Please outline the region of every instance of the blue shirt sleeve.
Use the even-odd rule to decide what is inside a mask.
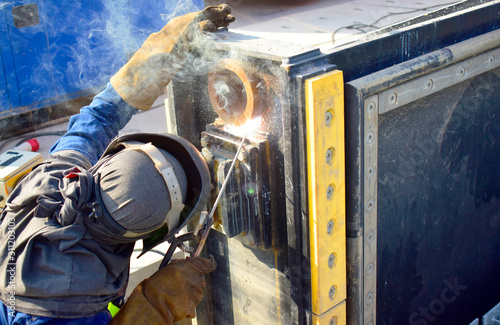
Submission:
[[[125,102],[108,82],[106,89],[94,97],[93,102],[89,105],[81,108],[80,113],[71,117],[66,134],[59,139],[52,147],[49,152],[50,154],[64,150],[74,150],[86,156],[92,164],[96,163],[110,142],[117,136],[119,131],[129,122],[132,117],[138,110]]]

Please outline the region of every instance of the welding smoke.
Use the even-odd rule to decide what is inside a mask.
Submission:
[[[214,83],[215,92],[218,97],[220,105],[219,104],[217,108],[220,110],[225,110],[227,107],[229,103],[229,99],[228,98],[231,94],[231,90],[229,86],[226,82],[222,81],[218,81]]]
[[[7,86],[0,94],[0,130],[9,129],[1,127],[4,123],[19,124],[13,116],[20,113],[19,106],[29,106],[23,112],[49,105],[49,100],[64,100],[62,96],[69,95],[73,97],[82,95],[81,91],[89,91],[93,94],[97,93],[142,44],[150,33],[159,31],[172,17],[203,9],[203,0],[175,0],[130,2],[125,0],[91,0],[66,2],[62,7],[59,2],[47,1],[34,5],[40,22],[23,28],[8,24],[9,33],[4,33],[3,38],[10,36],[12,59],[4,58],[3,62],[6,73]],[[13,15],[13,8],[21,7],[10,3],[1,3],[0,8],[5,16]],[[16,102],[9,102],[9,95],[21,99]],[[8,123],[4,118],[9,115]]]

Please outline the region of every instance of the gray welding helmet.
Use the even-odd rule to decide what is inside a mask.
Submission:
[[[200,153],[192,144],[183,138],[170,134],[155,134],[137,133],[119,137],[108,146],[100,160],[93,168],[95,192],[95,202],[93,208],[93,216],[112,237],[128,240],[144,239],[143,253],[163,242],[171,239],[190,222],[197,218],[206,205],[210,194],[210,178],[207,165]]]

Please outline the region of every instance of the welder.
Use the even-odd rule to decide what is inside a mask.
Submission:
[[[208,168],[196,148],[184,139],[173,135],[132,134],[116,138],[118,133],[138,110],[148,110],[172,78],[190,64],[190,57],[195,51],[202,52],[206,32],[212,32],[221,27],[226,27],[235,20],[228,5],[208,7],[201,11],[174,18],[158,33],[151,34],[139,50],[110,80],[105,90],[96,96],[91,103],[70,119],[67,133],[54,144],[46,160],[35,167],[13,190],[0,217],[0,298],[2,302],[0,313],[0,324],[171,324],[187,317],[194,317],[197,304],[201,301],[205,284],[205,274],[214,271],[216,266],[212,259],[198,257],[173,261],[137,286],[113,320],[107,309],[108,303],[124,295],[128,280],[130,258],[137,240],[150,238],[159,233],[170,233],[198,212],[207,203],[210,187]]]

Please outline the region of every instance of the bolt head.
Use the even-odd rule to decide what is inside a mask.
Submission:
[[[397,99],[398,99],[397,93],[392,93],[389,98],[389,102],[392,106],[393,105],[397,103]]]
[[[369,102],[367,109],[368,109],[368,113],[371,115],[375,110],[376,107],[375,102],[371,101],[372,102]]]
[[[369,304],[373,302],[374,298],[374,296],[372,292],[371,292],[367,295],[366,299]]]
[[[492,55],[488,58],[487,65],[488,65],[490,66],[494,64],[495,60],[495,56],[493,55]]]
[[[370,232],[367,236],[367,240],[368,244],[370,244],[374,242],[375,237],[374,233]]]
[[[373,131],[370,131],[366,136],[366,142],[369,143],[369,144],[373,142],[375,135]]]
[[[335,186],[329,185],[327,189],[327,199],[330,200],[333,198],[335,190],[334,187]]]
[[[333,112],[332,110],[328,110],[325,114],[325,124],[328,126],[330,126],[333,122],[334,117]]]
[[[373,166],[370,166],[367,171],[367,175],[368,177],[372,177],[374,174],[375,170]]]
[[[330,300],[333,300],[335,296],[336,292],[336,290],[335,286],[331,286],[331,288],[329,290],[329,296]]]
[[[367,274],[372,274],[374,271],[374,265],[373,263],[369,263],[369,265],[367,267]]]
[[[327,230],[328,234],[331,234],[333,232],[334,228],[334,222],[333,220],[329,220],[328,224],[327,225]]]
[[[331,164],[333,160],[334,155],[334,151],[333,148],[329,148],[326,153],[326,162],[329,164]]]
[[[424,89],[429,91],[432,90],[433,86],[433,81],[434,80],[430,79],[426,82],[426,84],[424,88]]]
[[[335,256],[332,252],[332,255],[331,253],[328,259],[328,262],[329,268],[333,268],[333,267],[335,263]]]

